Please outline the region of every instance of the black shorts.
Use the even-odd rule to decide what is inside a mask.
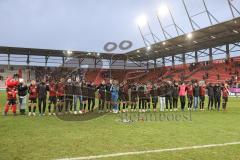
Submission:
[[[31,98],[33,99],[29,99],[28,103],[37,103],[37,99]]]
[[[223,101],[223,103],[229,102],[228,101],[228,97],[222,97]]]
[[[8,99],[8,105],[16,105],[16,99]]]
[[[49,104],[50,103],[56,104],[57,100],[58,99],[54,96],[50,96],[48,102],[49,100]]]
[[[58,96],[57,99],[58,102],[64,102],[64,96]]]

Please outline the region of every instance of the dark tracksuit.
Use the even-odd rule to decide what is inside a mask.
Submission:
[[[211,109],[212,110],[213,109],[214,97],[214,90],[213,86],[209,85],[207,88],[208,92],[208,110]]]
[[[215,86],[214,89],[214,99],[215,109],[219,109],[218,110],[220,109],[221,97],[221,87],[219,86]]]
[[[131,88],[131,109],[136,109],[137,105],[137,100],[138,90],[136,85],[132,85]]]
[[[66,83],[65,88],[65,111],[68,112],[69,110],[69,104],[70,106],[70,111],[72,111],[73,103],[74,86],[73,83]]]
[[[95,97],[96,87],[94,85],[88,84],[88,110],[91,111],[89,110],[93,111],[95,104]]]
[[[155,86],[154,85],[150,92],[151,98],[152,96],[153,109],[156,109],[157,108],[158,98],[158,88]]]
[[[178,106],[178,101],[179,93],[179,89],[178,85],[174,85],[172,90],[173,90],[172,94],[173,100],[173,107],[175,110]]]
[[[140,86],[138,89],[139,104],[139,109],[145,109],[146,108],[145,97],[145,87],[144,86]]]
[[[108,102],[111,102],[111,92],[112,84],[108,83],[107,85],[106,83],[106,99],[107,105],[107,109],[112,110],[112,104]]]
[[[173,100],[172,95],[173,90],[173,86],[168,85],[166,88],[166,99],[165,97],[166,108],[168,111],[168,101],[170,105],[170,109],[172,109],[172,104]]]
[[[198,101],[200,93],[200,88],[197,84],[197,86],[194,86],[193,89],[194,103],[194,109],[196,110],[198,107]]]
[[[46,105],[47,91],[47,87],[45,83],[43,82],[42,82],[38,85],[37,89],[38,93],[38,100],[39,114],[44,114],[46,109]],[[42,105],[43,103],[43,107],[42,109]]]
[[[105,103],[106,97],[106,85],[102,84],[100,84],[97,88],[99,91],[99,109],[100,111],[104,110]]]
[[[82,94],[83,106],[84,111],[86,108],[86,102],[88,99],[88,87],[86,83],[83,83],[81,87],[82,91]]]

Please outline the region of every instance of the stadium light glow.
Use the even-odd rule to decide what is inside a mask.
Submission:
[[[73,52],[69,50],[65,53],[67,53],[67,55],[72,55]]]
[[[215,36],[211,36],[212,40],[213,39],[217,38]]]
[[[183,47],[183,45],[179,44],[180,45],[176,45],[179,47]]]
[[[188,33],[187,36],[188,39],[192,39],[193,36],[192,33]]]
[[[148,51],[151,50],[151,46],[148,46],[147,49]]]
[[[163,17],[167,15],[169,13],[169,9],[168,9],[167,5],[161,5],[158,9],[157,13],[158,15]]]
[[[198,42],[197,41],[193,41],[193,43],[197,44]]]
[[[146,25],[147,23],[147,16],[144,14],[142,14],[142,15],[138,17],[136,21],[138,26],[142,27]]]
[[[234,33],[238,34],[239,32],[237,30],[233,30]]]

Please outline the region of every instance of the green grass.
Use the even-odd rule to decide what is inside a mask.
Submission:
[[[85,156],[135,151],[181,147],[210,144],[216,144],[230,142],[240,141],[240,99],[234,98],[230,98],[227,112],[208,111],[192,113],[192,121],[179,122],[175,121],[143,122],[138,122],[130,124],[124,124],[117,121],[120,117],[110,114],[93,120],[80,122],[71,122],[63,121],[55,117],[43,117],[5,116],[0,116],[0,159],[7,160],[18,159],[16,160],[35,159],[50,159]],[[181,151],[160,153],[138,155],[118,157],[113,159],[132,159],[136,160],[155,159],[167,159],[171,160],[186,159],[227,159],[231,160],[240,159],[240,144],[233,146],[229,146],[204,149],[197,149]],[[5,104],[4,94],[1,94],[1,107]],[[105,158],[109,160],[114,158]]]

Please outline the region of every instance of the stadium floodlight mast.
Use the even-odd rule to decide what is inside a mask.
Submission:
[[[147,26],[151,36],[152,36],[152,41],[153,39],[154,43],[157,43],[157,40],[159,40],[158,38],[153,32],[148,21],[148,19],[146,15],[145,14],[141,14],[136,20],[137,25],[143,41],[145,45],[145,47],[148,47],[150,45],[150,41],[147,40],[144,35],[141,28],[145,27],[146,26]]]
[[[139,31],[141,35],[143,41],[146,47],[147,46],[148,46],[147,42],[146,42],[145,38],[141,29],[143,27],[145,27],[148,22],[147,17],[145,14],[143,14],[139,16],[136,21]]]
[[[159,23],[165,39],[166,41],[168,38],[168,37],[172,38],[172,36],[164,29],[170,26],[174,26],[175,29],[178,36],[180,35],[180,33],[181,31],[184,35],[184,31],[177,25],[172,13],[167,4],[168,3],[163,3],[165,4],[161,4],[158,8],[156,12],[157,12],[157,18]],[[169,25],[165,27],[164,27],[162,22],[161,19],[162,18],[166,17],[167,15],[171,15],[170,16],[172,22],[173,23]]]

